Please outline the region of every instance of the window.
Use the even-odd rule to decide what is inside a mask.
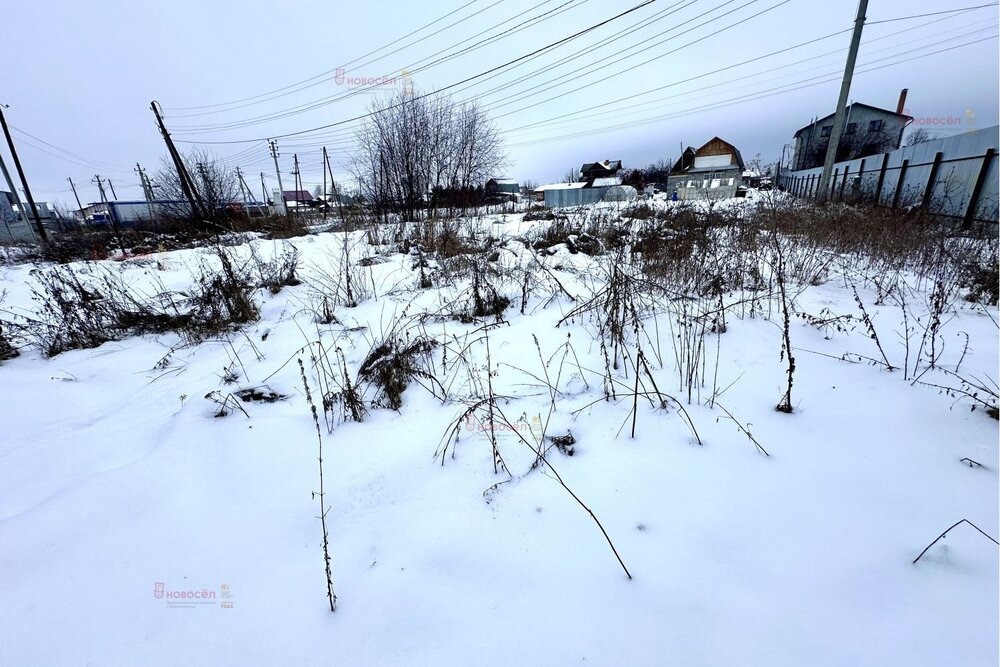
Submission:
[[[857,124],[855,123],[848,123],[846,127],[845,134],[847,135],[851,135],[855,134]]]
[[[821,128],[820,138],[828,138],[831,136],[832,126],[825,126]]]
[[[879,132],[883,130],[884,124],[884,120],[880,119],[870,121],[868,131],[871,132]]]

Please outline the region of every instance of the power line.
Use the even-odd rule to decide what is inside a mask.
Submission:
[[[627,129],[661,121],[719,109],[747,102],[755,101],[839,80],[840,74],[825,79],[773,92],[762,91],[721,101],[714,106],[700,106],[674,113],[662,115],[602,128],[591,128],[560,136],[531,140],[510,145],[511,148],[520,148],[545,144],[583,136],[590,136],[622,129]],[[862,74],[920,59],[998,38],[998,34],[991,36],[878,66],[860,70],[855,74]],[[796,84],[787,84],[788,87]]]
[[[815,43],[851,31],[847,29],[829,34],[733,64],[640,92],[533,123],[508,130],[508,132],[514,132],[538,126],[551,124],[556,121],[616,104],[697,80]],[[768,73],[827,56],[842,53],[844,49],[838,49],[752,74],[744,75],[739,79],[728,80],[681,93],[686,94],[735,82],[745,78]],[[887,35],[864,41],[866,45],[918,29],[931,23],[927,23],[897,31]],[[991,22],[991,27],[952,37],[945,41],[962,38],[983,30],[992,28],[996,24]],[[924,38],[908,42],[898,43],[874,53],[895,48],[901,45],[920,41]],[[662,101],[666,97],[641,103],[637,106]],[[610,110],[602,113],[616,113],[621,110]],[[964,26],[960,29],[972,26]]]
[[[340,93],[320,98],[258,116],[212,125],[174,126],[174,131],[183,134],[195,134],[247,127],[301,114],[377,90],[381,85],[378,81],[396,77],[390,73],[376,78],[376,82]],[[436,55],[470,41],[474,36],[406,66],[401,69],[411,76],[454,59],[459,56],[486,46],[492,41],[508,37],[529,27],[525,25],[534,21],[536,25],[561,13],[580,6],[590,0],[570,0],[555,9],[537,16],[478,43],[471,47],[452,53],[426,65],[416,67],[420,63]],[[521,13],[489,28],[476,35],[480,35],[528,13],[553,0],[544,1]],[[174,118],[183,118],[201,114],[193,114],[185,116],[174,116]],[[234,107],[231,111],[241,107]]]
[[[164,111],[183,111],[212,108],[245,102],[263,97],[287,90],[318,79],[326,77],[335,72],[335,68],[293,84],[264,93],[249,97],[227,102],[206,105],[183,107],[165,107]],[[471,0],[458,8],[445,14],[413,31],[389,43],[360,56],[349,62],[340,66],[344,69],[360,60],[376,53],[420,32],[425,29],[442,21],[481,0]]]
[[[949,14],[999,6],[997,2],[988,4],[941,11],[894,18],[876,21],[867,21],[865,25],[873,25],[912,19]]]
[[[644,0],[640,4],[562,39],[556,41],[517,58],[441,88],[434,93],[428,93],[412,97],[411,100],[422,99],[445,91],[510,66],[531,56],[557,47],[647,6],[651,4],[657,0]],[[300,135],[319,130],[339,126],[376,115],[377,112],[370,112],[356,117],[304,130],[280,134],[270,136],[274,139]],[[231,144],[256,142],[268,139],[263,138],[223,141],[190,141],[176,140],[185,143],[216,144]],[[408,101],[387,107],[383,111],[397,107],[410,102]]]

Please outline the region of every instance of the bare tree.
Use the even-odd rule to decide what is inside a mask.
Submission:
[[[927,142],[938,138],[924,127],[918,127],[911,131],[907,136],[906,145],[914,145]]]
[[[455,103],[445,95],[412,95],[400,93],[375,101],[370,107],[371,117],[356,133],[358,149],[351,166],[361,194],[378,214],[399,213],[411,220],[417,219],[418,212],[431,203],[452,205],[457,202],[464,206],[481,198],[481,185],[491,174],[503,171],[507,163],[499,131],[484,109],[474,102]]]
[[[578,181],[578,173],[576,168],[569,168],[565,173],[562,180],[566,183],[573,183]]]
[[[230,213],[228,208],[231,203],[243,201],[239,184],[234,172],[223,162],[210,152],[196,147],[190,150],[182,159],[185,167],[190,175],[196,190],[193,194],[200,199],[208,222],[217,224],[224,221]],[[154,179],[154,188],[157,199],[163,201],[159,208],[169,217],[183,218],[191,215],[190,208],[173,162],[164,156]]]

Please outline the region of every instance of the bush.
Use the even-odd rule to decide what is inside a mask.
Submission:
[[[85,284],[71,268],[58,266],[46,271],[34,272],[41,289],[34,289],[34,298],[40,305],[37,318],[28,319],[25,330],[45,356],[51,357],[71,349],[89,349],[126,336],[175,331],[189,342],[197,342],[222,331],[257,320],[260,312],[252,299],[256,286],[245,271],[236,271],[228,254],[220,249],[221,270],[217,271],[204,267],[190,293],[163,292],[150,298],[136,297],[112,270],[107,269],[93,282]]]

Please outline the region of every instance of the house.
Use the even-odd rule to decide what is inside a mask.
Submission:
[[[605,160],[603,162],[585,163],[581,168],[580,173],[581,175],[580,180],[587,183],[591,186],[595,185],[595,181],[600,181],[606,185],[620,185],[621,181],[617,174],[622,169],[622,164],[620,160],[613,161]],[[612,183],[609,179],[617,179],[617,181]]]
[[[686,170],[693,166],[695,155],[695,149],[692,147],[687,147],[682,153],[680,158],[674,163],[670,171],[671,176],[684,174]]]
[[[893,151],[900,147],[904,129],[914,118],[903,113],[908,89],[903,89],[900,94],[896,112],[862,103],[855,102],[847,106],[836,161],[845,161]],[[795,134],[795,147],[791,170],[808,169],[823,166],[832,132],[835,114],[830,114],[799,129]]]
[[[282,191],[282,195],[286,206],[290,208],[301,207],[312,207],[317,205],[317,201],[309,191],[305,190],[293,190],[291,191]]]
[[[487,196],[520,195],[520,185],[517,180],[500,178],[490,178],[485,185],[485,192]]]
[[[742,176],[745,169],[743,158],[736,147],[716,136],[696,150],[686,148],[668,180],[667,191],[677,191],[677,198],[681,200],[730,198],[735,196],[742,182]]]

